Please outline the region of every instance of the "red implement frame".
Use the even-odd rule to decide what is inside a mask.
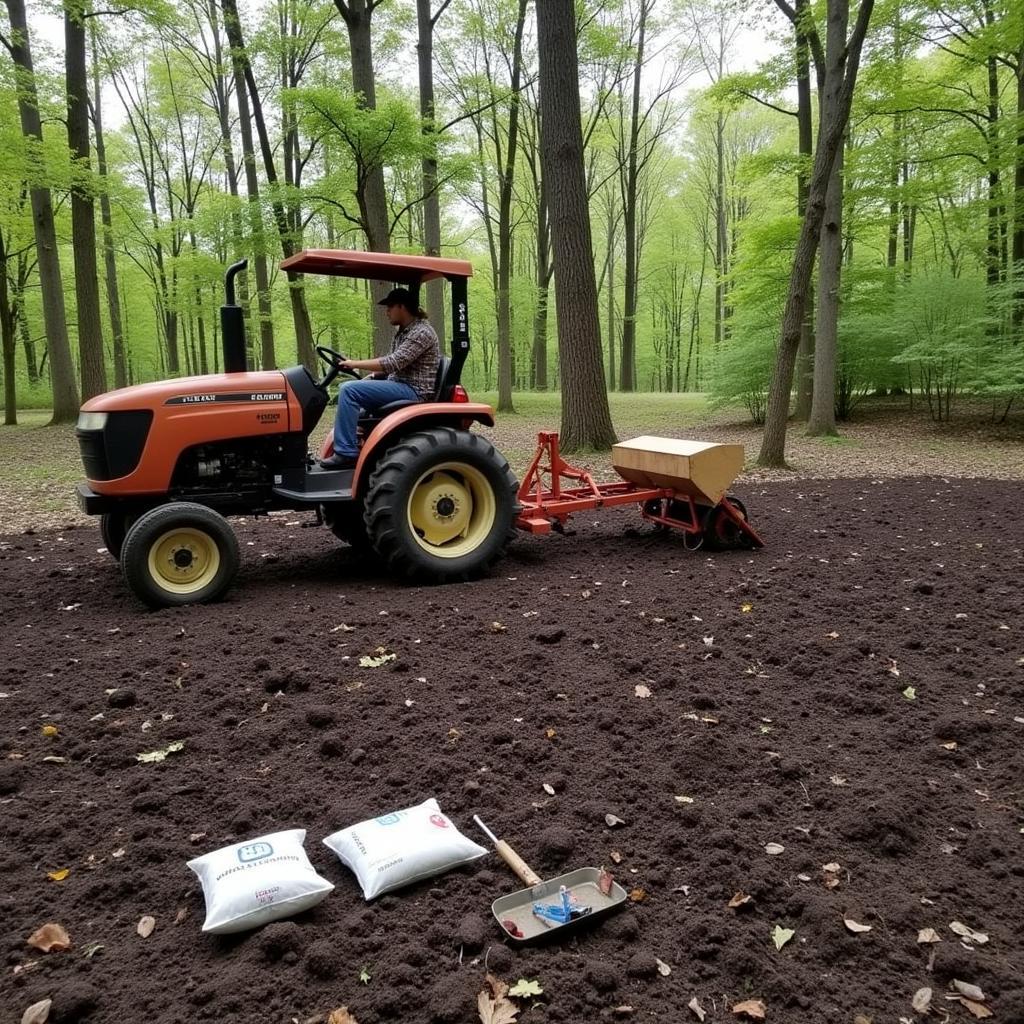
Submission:
[[[589,472],[567,463],[560,455],[559,436],[556,432],[539,432],[537,449],[518,491],[521,510],[515,521],[516,527],[532,533],[545,534],[554,530],[561,532],[572,514],[621,504],[641,504],[643,518],[666,527],[680,529],[687,534],[702,534],[710,512],[706,506],[698,506],[692,497],[671,488],[643,487],[624,480],[598,483]],[[727,498],[723,498],[717,506],[757,548],[763,546],[761,539]],[[667,515],[670,501],[688,505],[689,519]],[[576,482],[578,486],[562,486],[563,479]],[[703,517],[698,509],[704,509]]]

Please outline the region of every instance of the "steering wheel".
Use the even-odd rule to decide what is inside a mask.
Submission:
[[[327,365],[328,369],[325,375],[319,383],[319,387],[326,390],[339,374],[343,373],[356,379],[361,379],[361,375],[353,370],[341,368],[338,363],[348,360],[346,356],[326,346],[316,346],[315,351],[322,361]]]

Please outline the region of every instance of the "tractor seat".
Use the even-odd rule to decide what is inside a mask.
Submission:
[[[428,399],[421,400],[434,402],[445,401],[444,394],[450,395],[451,389],[445,382],[451,362],[450,358],[442,355],[439,360],[435,380],[434,394]],[[418,405],[422,403],[412,400],[399,400],[382,406],[371,414],[365,410],[361,410],[360,421],[369,420],[376,422],[390,414],[408,406]]]

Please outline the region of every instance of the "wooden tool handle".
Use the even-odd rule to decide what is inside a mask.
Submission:
[[[505,840],[497,840],[496,845],[496,850],[500,856],[525,885],[533,887],[540,884],[542,880]]]

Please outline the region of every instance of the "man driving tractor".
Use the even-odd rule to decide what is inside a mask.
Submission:
[[[394,287],[379,304],[385,307],[389,322],[397,328],[391,352],[383,357],[361,360],[346,360],[337,364],[341,369],[368,371],[375,376],[346,382],[339,388],[337,412],[333,439],[334,453],[319,464],[325,469],[347,469],[355,466],[358,458],[357,428],[360,408],[372,412],[392,402],[407,400],[420,402],[433,396],[440,353],[437,334],[426,318],[426,313],[417,306],[410,290]]]

